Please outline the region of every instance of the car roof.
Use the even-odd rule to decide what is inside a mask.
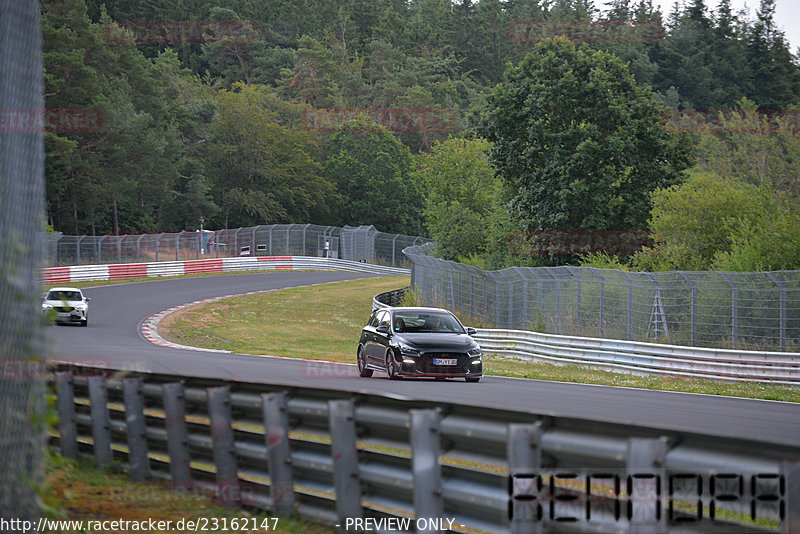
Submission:
[[[442,308],[426,307],[390,307],[389,310],[394,311],[424,312],[436,312],[453,313],[448,310]]]

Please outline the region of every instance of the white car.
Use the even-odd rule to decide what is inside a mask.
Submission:
[[[80,289],[71,287],[52,287],[45,296],[42,304],[42,308],[45,313],[52,314],[56,322],[79,322],[84,327],[88,325],[88,303],[91,299],[84,296]]]

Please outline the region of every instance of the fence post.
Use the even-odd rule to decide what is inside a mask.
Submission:
[[[60,449],[63,456],[69,458],[77,458],[77,431],[75,417],[74,394],[74,389],[73,378],[70,372],[56,372],[56,381],[57,409],[59,419],[59,424],[58,424]]]
[[[159,235],[155,236],[155,242],[156,240],[155,247],[156,250],[155,255],[155,262],[159,262],[160,243],[160,239],[161,235],[160,233]]]
[[[633,327],[632,323],[633,313],[633,288],[632,281],[628,275],[622,270],[618,270],[619,274],[625,279],[628,284],[628,292],[627,315],[627,340],[633,340]]]
[[[734,347],[738,344],[738,287],[727,274],[717,271],[717,273],[731,286],[731,342]]]
[[[269,233],[269,253],[268,255],[272,256],[273,254],[272,242],[273,240],[273,231],[275,226],[274,224],[270,226]]]
[[[211,436],[213,444],[213,454],[216,471],[216,480],[218,497],[223,504],[228,505],[238,504],[241,500],[240,495],[238,477],[238,468],[236,456],[234,434],[231,424],[230,389],[226,386],[207,388],[208,407]]]
[[[627,473],[628,513],[631,525],[636,532],[651,533],[658,533],[666,531],[665,494],[665,466],[668,441],[666,437],[659,438],[629,438],[628,442],[626,463]]]
[[[532,534],[541,532],[540,520],[543,514],[540,491],[542,489],[540,440],[544,430],[540,421],[533,424],[517,424],[513,423],[508,425],[507,452],[510,479],[509,486],[509,512],[512,534]]]
[[[696,346],[697,318],[697,307],[698,287],[695,281],[686,275],[683,271],[679,271],[679,273],[690,285],[692,294],[691,301],[691,346]]]
[[[786,304],[786,288],[784,283],[780,280],[771,272],[766,272],[767,275],[778,287],[780,291],[779,306],[780,306],[779,315],[780,351],[786,351],[787,323]]]
[[[104,377],[89,377],[88,384],[93,444],[95,462],[98,467],[110,464],[112,461],[111,436],[107,405],[107,393]]]
[[[134,481],[143,481],[149,477],[149,465],[146,430],[146,423],[144,414],[143,387],[141,378],[124,378],[123,383],[123,397],[125,409],[126,429],[129,452],[128,461],[131,474]]]
[[[123,263],[122,260],[122,256],[121,252],[122,248],[122,241],[127,238],[127,233],[126,235],[119,237],[118,236],[117,242],[118,262],[119,264]]]
[[[306,249],[306,236],[307,230],[310,225],[310,223],[306,224],[303,228],[302,251],[302,255],[307,256],[308,256]]]
[[[440,449],[440,416],[436,409],[415,409],[410,411],[411,425],[411,433],[410,437],[412,455],[411,460],[413,480],[413,502],[415,519],[418,525],[426,523],[425,519],[443,518],[444,510],[442,491],[441,471],[439,463]],[[417,532],[436,532],[436,529],[418,529]]]
[[[173,487],[189,488],[191,484],[191,470],[187,427],[185,419],[185,401],[183,384],[175,382],[162,385],[163,399],[170,471]]]
[[[560,309],[561,282],[560,279],[556,279],[556,335],[560,334],[560,322],[561,318]]]
[[[137,238],[136,258],[136,262],[139,263],[140,261],[140,243],[141,241],[144,237],[144,235],[140,235],[138,239]]]
[[[80,265],[81,264],[80,255],[80,244],[83,239],[86,236],[80,236],[77,241],[76,244],[76,265]]]
[[[97,262],[96,260],[97,265],[102,263],[101,257],[102,259],[102,245],[107,236],[101,236],[99,240],[100,241],[95,241],[96,251],[96,256]]]
[[[266,393],[261,395],[267,454],[268,469],[270,477],[270,493],[272,504],[272,510],[278,517],[289,517],[294,511],[294,495],[292,461],[289,441],[288,418],[285,393]]]
[[[392,241],[392,267],[396,266],[395,253],[396,241],[399,234],[395,234],[395,235]]]
[[[347,518],[363,518],[363,511],[361,503],[361,489],[358,465],[358,454],[356,446],[356,432],[355,417],[353,401],[349,399],[344,400],[332,400],[328,402],[329,412],[329,425],[331,440],[331,453],[333,461],[333,472],[336,497],[336,503],[337,517],[343,526]],[[340,530],[345,533],[345,528],[341,525]]]

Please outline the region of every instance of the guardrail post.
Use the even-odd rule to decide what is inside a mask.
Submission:
[[[781,533],[790,534],[800,532],[800,462],[787,462],[782,467],[782,474],[785,480],[785,494],[784,499],[785,503],[785,516],[781,523]]]
[[[626,463],[627,471],[628,514],[631,525],[637,533],[660,533],[666,531],[665,496],[665,465],[667,449],[667,438],[629,438]]]
[[[58,424],[60,449],[63,456],[69,458],[77,458],[78,453],[77,446],[77,431],[75,417],[74,392],[73,378],[71,372],[56,372],[56,381],[57,409],[59,419],[59,424]]]
[[[541,532],[541,526],[539,522],[543,512],[540,498],[541,480],[541,453],[540,442],[543,431],[542,423],[538,422],[534,424],[508,424],[507,451],[509,474],[509,517],[512,534],[532,534]]]
[[[268,468],[270,479],[270,493],[272,504],[272,512],[281,517],[289,517],[294,511],[294,503],[295,499],[293,481],[292,461],[289,441],[288,418],[286,403],[286,395],[282,393],[261,394],[267,453]]]
[[[188,437],[188,431],[185,419],[185,410],[184,387],[182,383],[167,383],[162,386],[168,449],[170,474],[174,487],[189,488],[191,484],[191,470]]]
[[[441,446],[440,441],[440,417],[438,411],[431,409],[415,409],[410,411],[411,425],[411,433],[410,437],[412,454],[411,460],[413,479],[413,501],[415,518],[417,522],[418,532],[438,532],[435,528],[425,529],[426,520],[442,518],[444,514],[441,474],[439,459]]]
[[[356,432],[354,406],[352,400],[345,399],[328,401],[329,413],[329,425],[331,441],[331,453],[333,461],[333,472],[336,495],[336,509],[340,525],[344,525],[346,518],[356,519],[364,517],[361,502],[361,487],[358,466],[358,454],[356,446]],[[340,527],[341,532],[345,532],[344,528]]]
[[[90,401],[90,409],[93,443],[95,462],[98,467],[112,463],[111,438],[110,424],[109,422],[107,404],[107,391],[105,387],[105,381],[104,377],[90,377],[88,380],[88,386]]]
[[[238,470],[236,455],[234,434],[231,424],[230,391],[228,386],[207,388],[211,436],[213,444],[213,454],[216,470],[216,479],[218,495],[221,502],[226,505],[234,505],[241,501],[239,489]]]
[[[143,481],[149,477],[149,465],[143,397],[143,386],[141,378],[124,378],[123,383],[123,395],[125,410],[127,439],[129,451],[128,455],[130,472],[134,481]]]

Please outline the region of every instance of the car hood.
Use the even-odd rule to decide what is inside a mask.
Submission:
[[[397,342],[402,342],[414,348],[422,350],[456,351],[465,352],[473,348],[477,347],[477,343],[469,336],[465,334],[441,333],[402,333],[400,334],[395,334],[394,340]]]

